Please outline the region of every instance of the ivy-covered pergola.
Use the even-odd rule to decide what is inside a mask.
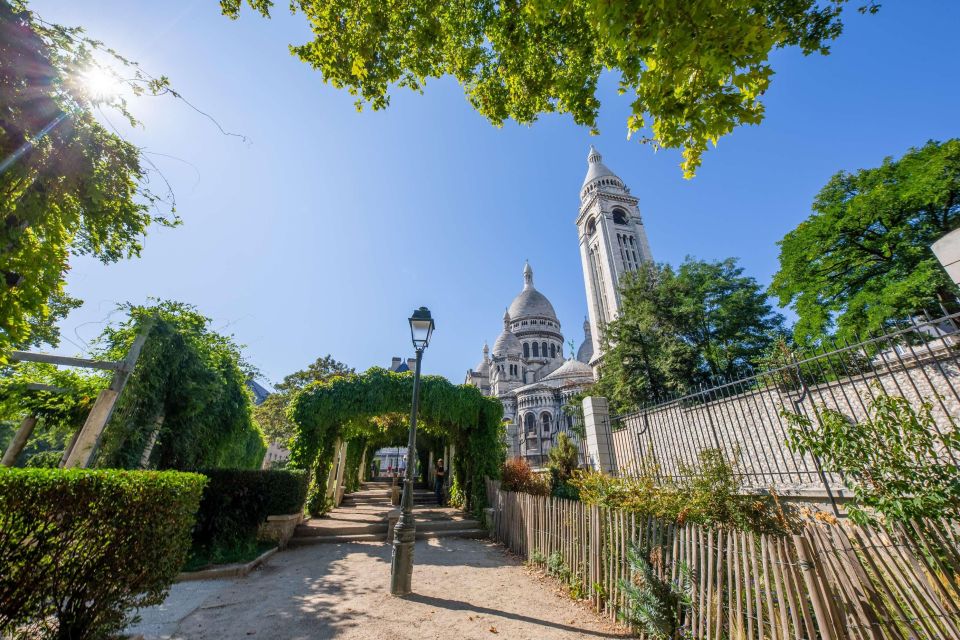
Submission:
[[[392,372],[382,368],[372,368],[364,373],[339,376],[309,385],[296,395],[289,408],[289,416],[297,430],[291,456],[292,464],[312,471],[312,501],[323,494],[323,482],[333,462],[335,443],[341,440],[347,442],[347,474],[356,476],[364,451],[387,445],[405,442],[413,388],[413,374]],[[439,376],[422,376],[421,381],[418,420],[418,458],[423,462],[422,452],[437,451],[446,443],[454,446],[452,495],[463,495],[466,509],[475,510],[485,504],[484,477],[498,477],[505,455],[502,421],[503,408],[498,399],[482,396],[478,388],[468,385],[456,385]]]

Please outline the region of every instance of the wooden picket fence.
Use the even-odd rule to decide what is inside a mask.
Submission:
[[[502,491],[498,482],[487,480],[487,498],[493,510],[492,536],[519,556],[558,572],[582,597],[588,598],[597,610],[614,619],[631,606],[620,582],[634,580],[626,555],[631,541],[649,554],[651,565],[660,579],[678,584],[684,574],[688,576],[692,606],[684,611],[682,636],[708,640],[801,640],[805,639],[872,640],[960,640],[960,537],[953,523],[925,522],[891,532],[856,526],[844,521],[809,519],[800,534],[787,537],[711,529],[691,524],[678,525],[653,518],[573,501]]]

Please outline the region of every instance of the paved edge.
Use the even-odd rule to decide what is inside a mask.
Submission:
[[[272,556],[279,551],[278,547],[269,549],[253,560],[244,564],[231,564],[198,571],[188,572],[182,572],[175,577],[174,581],[176,583],[187,581],[242,577],[246,576],[253,570],[266,562]]]

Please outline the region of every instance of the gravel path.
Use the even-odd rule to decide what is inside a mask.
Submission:
[[[484,540],[444,538],[416,542],[413,596],[401,599],[388,595],[390,547],[382,543],[321,544],[298,548],[275,555],[266,566],[246,578],[176,584],[165,604],[142,611],[143,622],[129,631],[146,637],[200,640],[217,638],[300,639],[440,639],[444,640],[509,638],[538,640],[629,637],[587,608],[569,599],[552,579],[526,567],[499,546]]]

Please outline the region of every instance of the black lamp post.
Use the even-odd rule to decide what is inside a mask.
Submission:
[[[413,483],[416,454],[415,450],[421,364],[423,352],[428,346],[435,324],[427,307],[419,307],[409,319],[412,340],[416,353],[416,364],[414,378],[412,406],[408,439],[408,449],[403,491],[401,503],[402,512],[394,528],[393,539],[393,552],[391,566],[391,594],[397,596],[405,596],[411,593],[411,588],[415,534],[415,524],[412,510],[413,504]]]

